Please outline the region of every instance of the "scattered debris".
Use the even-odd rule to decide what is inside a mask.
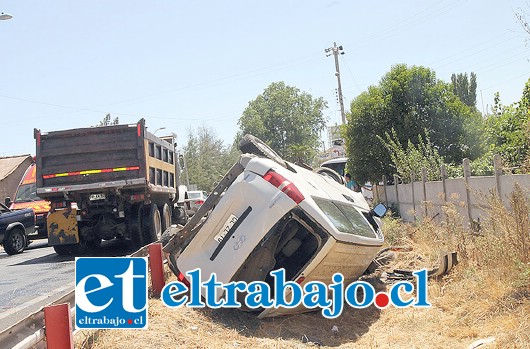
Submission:
[[[468,346],[468,349],[474,349],[482,347],[491,343],[495,342],[495,337],[486,337],[488,338],[481,339],[474,342]]]
[[[332,330],[332,331],[334,335],[338,335],[339,331],[338,327],[335,325],[334,325],[331,330]]]
[[[435,277],[439,277],[447,274],[454,266],[458,264],[457,252],[449,252],[451,253],[446,253],[441,256],[438,263],[438,267],[428,270],[428,276],[431,278]],[[394,269],[392,272],[383,272],[381,276],[381,280],[386,283],[393,283],[400,280],[410,280],[414,279],[413,270]],[[377,261],[375,258],[373,263]],[[382,255],[380,254],[378,257]]]
[[[301,339],[302,343],[303,343],[311,345],[321,346],[323,345],[322,341],[317,338],[311,336],[305,335],[303,335]]]

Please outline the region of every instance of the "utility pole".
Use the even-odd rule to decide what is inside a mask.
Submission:
[[[345,53],[342,46],[337,46],[336,42],[334,42],[334,46],[329,48],[325,49],[326,57],[330,57],[333,53],[334,57],[336,70],[335,74],[337,78],[338,84],[338,96],[341,113],[342,120],[342,124],[346,123],[344,107],[342,91],[341,85],[339,65],[338,56],[339,54],[344,55]]]

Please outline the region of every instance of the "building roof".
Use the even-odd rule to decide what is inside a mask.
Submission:
[[[31,155],[27,154],[28,155],[23,155],[7,157],[0,157],[0,180],[3,180],[16,170],[26,159],[31,158]]]

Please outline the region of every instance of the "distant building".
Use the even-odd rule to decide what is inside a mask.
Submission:
[[[328,141],[327,148],[325,142],[323,142],[324,146],[323,151],[318,154],[316,160],[318,164],[331,159],[342,157],[346,157],[346,151],[344,145],[344,141],[340,134],[340,125],[333,126],[327,126],[327,135]]]
[[[340,143],[340,146],[344,144],[344,141],[340,133],[340,125],[336,125],[334,126],[329,126],[327,127],[328,139],[328,148],[338,145],[337,143]]]
[[[28,167],[33,162],[31,155],[19,155],[21,156],[0,157],[0,199],[3,203],[6,197],[13,199],[18,185]]]

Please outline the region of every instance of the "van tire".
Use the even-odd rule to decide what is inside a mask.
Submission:
[[[27,245],[27,238],[22,228],[16,227],[18,228],[14,228],[8,233],[3,245],[5,251],[8,255],[12,255],[17,254],[23,252]]]
[[[144,211],[143,218],[144,243],[147,244],[157,241],[161,238],[162,232],[162,221],[160,212],[156,204],[152,203],[152,204],[148,206],[144,206],[143,211]]]
[[[240,140],[239,145],[239,150],[243,153],[248,153],[256,155],[270,159],[278,163],[283,167],[287,167],[285,162],[276,152],[260,139],[252,135],[247,134]]]

